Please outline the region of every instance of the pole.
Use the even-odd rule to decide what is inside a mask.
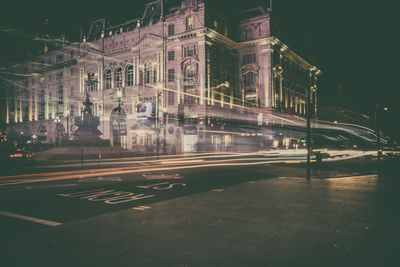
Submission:
[[[159,139],[159,133],[160,129],[159,124],[159,89],[157,89],[157,104],[156,109],[157,107],[156,114],[156,131],[157,135],[156,138],[157,138],[156,142],[157,158],[159,158],[159,148],[160,144]]]
[[[102,38],[102,71],[101,75],[102,83],[102,89],[101,87],[102,93],[102,118],[103,131],[102,133],[104,138],[105,136],[105,122],[104,118],[105,114],[105,101],[104,97],[105,81],[104,63],[104,31],[105,29],[103,25],[103,31],[101,36]]]
[[[380,162],[381,156],[380,133],[379,121],[378,119],[380,106],[379,108],[379,102],[376,103],[375,120],[377,135],[377,153],[378,165]]]
[[[311,84],[312,72],[310,72],[310,81],[309,85],[306,90],[306,106],[307,126],[306,136],[307,150],[307,180],[310,180],[311,174],[311,160],[310,162],[311,154],[311,149],[310,124],[310,94]]]
[[[69,113],[67,113],[67,140],[69,140]]]

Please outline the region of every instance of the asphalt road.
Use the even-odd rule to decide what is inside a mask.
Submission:
[[[154,158],[126,159],[112,160],[101,163],[95,162],[85,162],[84,167],[78,162],[67,162],[44,166],[31,166],[21,170],[18,174],[0,177],[0,229],[2,248],[7,248],[10,241],[20,239],[35,247],[35,240],[26,241],[26,237],[39,232],[46,236],[63,227],[71,227],[79,231],[82,222],[89,220],[100,223],[105,218],[110,219],[114,216],[128,212],[145,213],[158,203],[168,203],[172,200],[198,196],[212,192],[218,193],[245,184],[255,184],[266,179],[288,178],[305,179],[304,155],[270,154],[211,154]],[[313,164],[313,180],[343,177],[366,177],[375,176],[378,170],[376,159],[368,155],[362,157],[352,158],[350,154],[342,153],[342,155],[334,155],[319,165]],[[382,168],[390,169],[397,165],[388,165]],[[222,208],[220,205],[215,212]],[[170,210],[175,206],[168,206]]]

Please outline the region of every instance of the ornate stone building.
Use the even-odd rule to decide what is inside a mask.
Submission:
[[[36,136],[45,142],[53,143],[61,133],[70,139],[75,128],[75,118],[81,116],[86,91],[90,93],[94,115],[100,117],[100,129],[103,139],[111,140],[111,145],[139,151],[153,151],[158,148],[166,152],[188,152],[206,150],[224,150],[241,141],[234,125],[257,123],[257,116],[279,113],[305,115],[305,91],[311,87],[313,107],[316,112],[316,79],[320,71],[293,52],[274,35],[271,11],[259,7],[241,12],[235,16],[235,21],[220,15],[201,0],[182,0],[179,6],[167,8],[163,0],[157,0],[146,5],[143,17],[106,28],[103,18],[92,23],[87,35],[83,36],[81,42],[68,44],[12,68],[21,78],[4,84],[7,96],[4,118],[8,129]],[[261,119],[261,125],[268,126],[270,121]]]

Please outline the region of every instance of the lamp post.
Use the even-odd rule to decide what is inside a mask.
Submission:
[[[57,116],[54,121],[56,125],[55,134],[55,143],[57,147],[58,145],[58,137],[59,133],[58,131],[59,125],[61,121],[59,117]]]
[[[310,71],[309,76],[309,86],[306,87],[306,107],[307,127],[306,134],[307,154],[307,180],[310,180],[311,176],[311,159],[310,161],[312,148],[311,145],[311,132],[310,121],[311,117],[310,100],[310,96],[312,84],[313,71]]]
[[[68,109],[66,112],[67,129],[67,140],[69,140],[69,118],[70,114]]]
[[[156,143],[157,157],[159,157],[160,142],[159,138],[160,138],[159,134],[161,130],[160,127],[160,97],[162,86],[161,84],[157,84],[156,89],[157,98],[156,99],[156,132],[157,136],[156,139]]]
[[[119,91],[117,93],[118,101],[117,99],[118,105],[117,110],[118,116],[117,121],[118,119],[118,134],[120,146],[122,145],[121,138],[121,127],[120,129],[121,125],[121,101],[122,93],[123,92]]]

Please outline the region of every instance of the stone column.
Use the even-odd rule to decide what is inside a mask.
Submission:
[[[9,102],[7,97],[6,102],[6,124],[9,124]]]
[[[198,44],[198,56],[200,59],[204,59],[199,62],[198,71],[199,71],[198,75],[200,82],[199,86],[200,102],[199,100],[200,105],[203,105],[204,103],[204,92],[205,88],[204,81],[205,81],[204,72],[206,60],[205,51],[205,41],[200,41]]]
[[[23,119],[22,117],[23,113],[22,109],[23,111],[22,101],[22,97],[21,92],[19,98],[20,98],[19,101],[20,110],[19,111],[19,122],[21,122],[22,124]]]
[[[32,93],[30,90],[29,95],[29,113],[28,115],[29,119],[27,120],[32,121],[33,112],[32,107]]]

